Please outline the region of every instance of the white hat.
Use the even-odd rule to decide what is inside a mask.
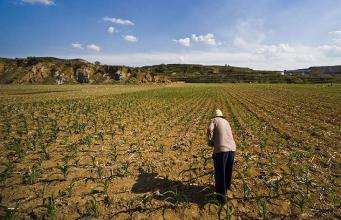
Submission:
[[[223,117],[223,114],[221,110],[220,109],[216,109],[215,112],[215,117]]]

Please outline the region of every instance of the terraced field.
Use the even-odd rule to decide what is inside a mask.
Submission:
[[[123,219],[171,219],[264,218],[340,218],[340,200],[341,86],[309,85],[200,84],[187,84],[172,86],[65,86],[21,87],[5,86],[0,88],[0,216],[19,218],[57,218],[74,219],[78,218]],[[213,195],[212,150],[206,143],[206,129],[215,108],[223,110],[232,127],[237,145],[237,149],[232,188],[227,205],[218,207]]]

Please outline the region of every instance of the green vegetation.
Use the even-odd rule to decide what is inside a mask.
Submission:
[[[255,219],[298,218],[321,219],[338,218],[340,206],[340,188],[337,174],[341,162],[339,152],[341,112],[341,85],[307,84],[178,84],[169,85],[127,86],[64,85],[60,86],[7,85],[0,88],[0,217],[20,219],[32,218],[67,219],[85,218],[136,219],[162,218],[169,219],[187,219],[248,218]],[[221,109],[231,125],[237,145],[236,161],[234,170],[232,188],[228,195],[228,204],[219,207],[214,200],[212,150],[207,144],[206,133],[207,125],[216,107]]]
[[[77,83],[104,84],[129,84],[152,83],[167,83],[171,81],[180,81],[190,83],[220,83],[224,82],[237,83],[331,83],[341,83],[341,70],[340,66],[324,67],[314,67],[307,69],[281,72],[279,71],[271,71],[255,70],[248,68],[236,67],[228,65],[209,65],[187,64],[164,64],[149,66],[137,67],[102,65],[98,62],[92,63],[79,59],[66,60],[49,57],[30,57],[23,59],[8,59],[0,58],[0,83],[3,84],[17,83],[22,84],[73,84]]]

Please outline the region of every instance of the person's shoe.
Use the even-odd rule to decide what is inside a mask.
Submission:
[[[227,204],[226,203],[226,197],[224,196],[218,195],[217,198],[218,203],[221,205]]]

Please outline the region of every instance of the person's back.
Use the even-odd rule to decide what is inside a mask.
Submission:
[[[213,153],[223,152],[234,151],[236,150],[236,146],[235,142],[233,138],[232,131],[230,125],[227,120],[222,117],[214,117],[211,122],[208,130],[209,134],[209,138],[211,141],[214,147],[214,149]]]

